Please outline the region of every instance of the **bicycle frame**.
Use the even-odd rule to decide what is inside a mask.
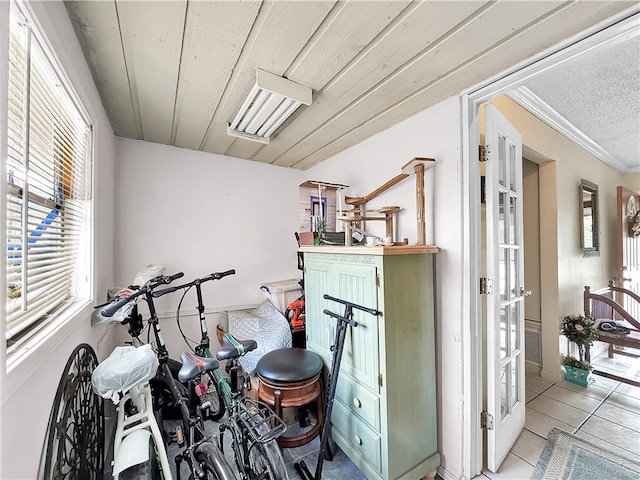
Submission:
[[[201,415],[191,413],[199,408],[194,399],[194,388],[193,381],[188,382],[188,398],[186,402],[168,365],[169,354],[163,337],[153,298],[158,295],[150,290],[145,293],[145,297],[150,313],[150,317],[148,322],[153,330],[156,342],[156,349],[163,377],[164,384],[169,388],[175,402],[179,405],[182,418],[182,424],[187,428],[187,432],[182,432],[185,436],[185,447],[180,456],[176,457],[176,467],[178,480],[181,460],[186,458],[195,478],[203,478],[204,473],[194,454],[195,448],[204,441],[210,441],[201,422]]]
[[[142,432],[148,431],[153,436],[161,466],[165,479],[171,480],[172,476],[162,435],[153,412],[151,389],[149,383],[145,382],[141,385],[136,385],[128,390],[121,400],[117,410],[117,425],[114,440],[114,451],[113,472],[115,476],[130,467],[144,461],[148,460],[148,435]],[[127,415],[126,406],[129,399],[136,408],[137,412],[131,415]]]

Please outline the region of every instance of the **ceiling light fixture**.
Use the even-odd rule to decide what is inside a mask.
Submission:
[[[228,126],[227,131],[228,135],[268,144],[270,135],[302,104],[310,105],[312,100],[312,89],[262,70],[257,69],[256,83],[233,121]]]

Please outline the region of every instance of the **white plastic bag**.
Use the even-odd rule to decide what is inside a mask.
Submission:
[[[156,355],[151,345],[147,344],[139,347],[127,346],[116,347],[110,355],[96,367],[92,374],[92,385],[94,392],[105,398],[110,398],[116,405],[120,400],[120,391],[124,393],[134,386],[146,382],[156,375],[159,363]]]
[[[139,287],[143,286],[145,283],[151,279],[164,274],[166,269],[165,266],[150,264],[136,274],[133,281],[132,285]]]

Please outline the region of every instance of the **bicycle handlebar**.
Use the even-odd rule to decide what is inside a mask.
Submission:
[[[104,317],[111,317],[122,307],[139,296],[151,291],[161,285],[168,284],[177,279],[182,277],[185,273],[179,272],[169,276],[158,276],[151,279],[144,284],[141,288],[130,295],[122,298],[111,304],[100,312]]]
[[[218,280],[223,278],[226,276],[232,275],[236,273],[235,269],[231,269],[224,272],[215,272],[205,277],[200,278],[196,279],[191,282],[182,285],[176,286],[171,287],[153,292],[153,297],[159,297],[164,295],[170,293],[174,292],[180,289],[184,289],[196,285],[204,283],[211,280]]]

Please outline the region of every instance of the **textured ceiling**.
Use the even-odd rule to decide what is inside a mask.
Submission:
[[[622,12],[638,7],[638,2],[584,1],[361,1],[118,1],[66,1],[66,6],[116,135],[301,169],[308,168],[441,101],[503,71]],[[226,128],[250,92],[258,68],[313,88],[313,104],[301,108],[274,133],[268,146],[226,135]],[[545,86],[542,80],[529,86],[574,121],[587,118],[559,92],[558,85]],[[620,136],[615,140],[616,155],[627,155]],[[600,128],[601,142],[620,131],[613,127],[611,135]],[[600,127],[610,115],[600,110]],[[557,98],[544,96],[550,91],[558,93]],[[586,123],[580,127],[586,131],[592,128]]]
[[[602,149],[601,159],[623,173],[632,172],[640,172],[640,27],[636,21],[632,27],[632,34],[613,42],[606,43],[556,67],[534,77],[525,84],[526,88],[549,107]]]

